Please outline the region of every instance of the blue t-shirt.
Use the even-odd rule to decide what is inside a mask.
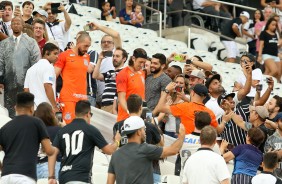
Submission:
[[[130,15],[129,16],[126,12],[126,9],[125,8],[121,10],[120,9],[119,16],[119,17],[123,17],[125,21],[130,21],[131,20]]]
[[[251,176],[255,176],[257,172],[257,170],[260,164],[262,163],[263,159],[263,153],[256,147],[252,145],[248,144],[241,144],[234,148],[231,152],[234,154],[235,158],[234,169],[233,174],[243,174]]]

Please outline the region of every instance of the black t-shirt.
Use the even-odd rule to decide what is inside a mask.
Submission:
[[[29,19],[24,22],[27,24],[32,25],[33,19],[31,16]]]
[[[275,131],[275,129],[269,129],[265,126],[264,122],[263,124],[261,124],[258,128],[262,130],[264,133],[265,137],[263,143],[259,146],[259,150],[263,152],[261,153],[264,153],[264,149],[265,143],[269,135],[270,137]]]
[[[259,41],[264,41],[264,46],[262,52],[262,54],[268,54],[274,56],[278,56],[278,39],[276,34],[272,35],[266,32],[267,31],[262,31],[259,38],[261,40]]]
[[[146,130],[146,143],[155,145],[159,143],[161,140],[161,136],[159,131],[155,124],[145,122]],[[126,135],[122,133],[123,128],[124,120],[116,123],[115,124],[113,128],[113,135],[115,135],[118,129],[121,134],[121,139],[120,146],[127,144],[127,137]]]
[[[32,178],[36,180],[37,178],[36,173],[37,155],[39,147],[40,142],[45,138],[49,138],[47,133],[45,124],[40,119],[26,115],[21,115],[16,117],[5,125],[0,129],[0,144],[5,152],[5,156],[3,162],[2,176],[13,174],[19,174],[27,176]]]
[[[234,18],[234,19],[229,21],[223,26],[222,27],[221,32],[222,30],[221,34],[229,37],[235,39],[237,36],[235,32],[234,32],[232,28],[233,24],[235,24],[239,27],[240,24],[242,24],[242,20],[239,18]],[[220,36],[220,40],[226,40],[225,38],[221,37]]]
[[[53,145],[59,149],[62,155],[61,167],[59,174],[59,183],[65,183],[71,181],[91,182],[90,173],[92,166],[94,147],[97,146],[100,150],[108,144],[100,132],[97,128],[89,124],[83,119],[74,119],[71,123],[62,128],[58,133],[53,143]]]

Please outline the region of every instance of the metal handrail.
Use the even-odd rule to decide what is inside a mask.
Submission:
[[[255,8],[249,7],[242,5],[231,3],[218,0],[212,0],[210,1],[215,2],[227,5],[233,6],[233,14],[235,18],[236,16],[236,7],[243,8],[244,9],[251,10],[255,11],[257,9]]]
[[[159,14],[159,37],[162,37],[162,12],[153,8],[137,2],[135,1],[133,2],[141,6],[141,7],[145,7],[144,8],[155,12]]]
[[[167,14],[181,12],[188,12],[201,15],[208,16],[216,18],[228,20],[232,20],[232,18],[224,17],[219,16],[210,14],[204,13],[197,11],[184,9],[182,10],[178,10],[167,12]]]

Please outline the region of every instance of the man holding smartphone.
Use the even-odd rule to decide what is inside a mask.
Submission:
[[[59,7],[58,4],[59,3],[54,3],[48,2],[44,7],[43,9],[48,13],[47,23],[47,30],[49,39],[52,39],[57,41],[59,45],[60,50],[63,52],[66,47],[69,40],[68,39],[69,35],[69,31],[71,24],[72,24],[71,19],[68,13],[65,9],[65,8],[61,3]],[[66,21],[60,21],[57,19],[58,15],[59,12],[63,12],[65,20]]]
[[[0,4],[0,41],[4,39],[13,34],[13,32],[11,28],[11,23],[13,12],[13,6],[12,2],[8,1],[2,1]]]

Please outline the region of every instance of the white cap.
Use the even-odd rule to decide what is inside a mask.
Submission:
[[[138,116],[131,116],[124,121],[123,129],[122,133],[128,134],[133,133],[137,130],[143,127],[145,127],[145,124],[143,119]]]
[[[245,11],[241,12],[240,16],[244,16],[249,19],[250,17],[249,13]]]

